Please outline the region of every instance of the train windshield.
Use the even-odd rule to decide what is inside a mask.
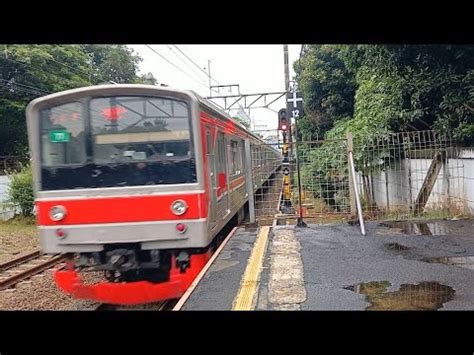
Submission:
[[[110,187],[189,183],[196,182],[195,160],[193,152],[190,109],[187,102],[165,98],[135,96],[114,96],[93,98],[51,107],[41,112],[41,133],[42,189],[47,190],[104,187]]]

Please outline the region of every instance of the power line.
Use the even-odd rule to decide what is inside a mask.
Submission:
[[[167,45],[168,49],[182,62],[200,79],[202,79],[199,77],[199,73],[194,70],[189,63],[188,63],[183,59],[182,58],[179,54],[174,51],[173,50],[170,46]]]
[[[5,89],[9,89],[11,91],[16,91],[28,93],[33,95],[38,96],[45,95],[40,92],[35,90],[31,90],[19,87],[12,87],[11,85],[5,84],[0,83],[0,87]]]
[[[39,70],[43,70],[43,68],[39,68],[38,66],[35,66],[30,63],[27,63],[10,58],[5,57],[3,58],[9,61],[18,63],[25,66],[33,68]],[[58,74],[54,74],[55,76],[59,76]],[[87,80],[90,82],[92,82],[89,79]],[[29,74],[33,76],[35,76],[30,73]],[[76,74],[78,73],[73,73]]]
[[[95,73],[91,70],[91,73],[89,73],[85,72],[80,69],[77,68],[61,62],[53,58],[45,57],[46,60],[52,61],[63,66],[71,69],[81,73],[82,74],[87,76],[87,80],[92,84],[93,84],[92,77],[96,76],[95,77],[103,81],[108,81],[108,80],[104,78],[101,74]],[[4,59],[21,64],[25,66],[29,66],[37,69],[41,69],[37,66],[35,66],[30,63],[27,63],[11,58],[8,57],[8,52],[6,48],[5,49],[5,55]],[[74,73],[72,74],[76,74],[78,73]]]
[[[91,69],[91,73],[87,73],[81,70],[58,61],[52,58],[48,58],[47,56],[46,60],[47,59],[54,62],[59,64],[77,71],[85,75],[89,76],[89,82],[92,83],[91,77],[93,73]]]
[[[176,45],[172,45],[182,54],[192,63],[202,72],[208,77],[210,77],[209,73],[208,73],[205,71],[197,64],[188,56],[177,46]],[[212,80],[219,85],[221,85],[220,83],[211,76],[211,80]]]
[[[207,88],[207,85],[203,84],[202,82],[197,80],[186,72],[170,61],[165,57],[150,46],[148,45],[144,45],[147,47],[163,59],[168,63],[186,75],[190,78],[198,83],[203,86]]]
[[[179,46],[173,45],[179,52],[193,64],[202,72],[209,78],[219,85],[221,85],[221,83],[219,82],[211,76],[210,75],[210,74],[205,71],[195,62],[178,47]],[[211,90],[220,94],[220,91],[216,91],[215,89],[210,88]],[[228,93],[232,93],[232,90],[229,88],[227,88]],[[245,112],[243,107],[242,107],[240,103],[239,102],[239,107]],[[210,70],[209,67],[208,70]]]
[[[8,86],[15,85],[24,87],[30,89],[47,94],[50,94],[51,92],[41,89],[24,84],[20,83],[17,83],[17,82],[13,80],[12,82],[10,79],[10,81],[3,79],[0,78],[0,81],[6,82]]]

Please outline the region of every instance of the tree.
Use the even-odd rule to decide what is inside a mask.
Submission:
[[[138,81],[137,75],[138,65],[142,59],[130,48],[124,45],[82,45],[83,49],[88,56],[94,71],[94,77],[103,82],[106,81],[112,81],[118,83],[133,83]]]
[[[91,72],[87,64],[87,56],[77,45],[68,46],[46,45],[10,45],[4,47],[4,52],[0,59],[0,155],[24,155],[27,151],[27,141],[25,117],[25,109],[28,102],[37,97],[58,91],[76,87],[86,86],[90,84],[89,76]]]
[[[28,150],[25,116],[25,108],[30,101],[37,97],[69,89],[113,81],[119,83],[149,83],[156,84],[156,79],[151,75],[137,76],[138,64],[141,59],[133,50],[123,45],[4,45],[0,57],[0,155],[26,155]]]
[[[474,45],[313,45],[306,47],[301,59],[294,64],[297,75],[296,79],[305,101],[305,116],[299,119],[299,126],[304,136],[321,137],[323,133],[326,138],[344,138],[347,132],[353,133],[355,150],[354,155],[356,165],[360,172],[364,162],[373,167],[383,167],[387,152],[381,150],[371,154],[369,142],[389,132],[428,130],[432,129],[445,133],[452,132],[453,137],[462,145],[474,146]],[[334,191],[338,190],[330,179],[325,179],[324,173],[332,169],[340,170],[344,168],[336,158],[334,141],[327,141],[317,150],[307,153],[308,160],[302,169],[303,180],[311,182],[316,175]],[[337,198],[315,189],[315,197],[335,200]]]
[[[305,107],[308,113],[302,120],[301,126],[315,131],[324,132],[332,136],[336,133],[343,133],[350,129],[355,135],[372,136],[388,131],[437,129],[444,132],[453,131],[453,136],[464,145],[474,145],[474,45],[319,45],[308,47],[301,60],[295,63],[298,83],[306,102]]]
[[[308,137],[308,139],[316,139],[323,136],[333,125],[335,121],[343,119],[349,118],[353,115],[354,107],[354,98],[356,87],[355,75],[347,68],[345,63],[341,57],[341,53],[347,49],[347,45],[312,45],[307,47],[304,56],[298,61],[294,63],[294,67],[297,77],[298,86],[302,92],[305,105],[306,118],[300,120],[300,130],[303,136]]]

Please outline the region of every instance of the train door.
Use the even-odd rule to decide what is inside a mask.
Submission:
[[[211,129],[208,127],[206,127],[206,139],[207,153],[208,169],[207,173],[210,178],[210,188],[209,195],[210,201],[209,224],[211,230],[216,227],[216,200],[217,180],[215,156],[215,148],[213,144],[211,133]]]
[[[217,183],[216,194],[217,202],[216,207],[217,211],[217,215],[222,219],[228,214],[228,187],[227,164],[227,159],[226,142],[224,134],[222,132],[218,132],[217,137],[217,155],[218,153],[217,162]]]

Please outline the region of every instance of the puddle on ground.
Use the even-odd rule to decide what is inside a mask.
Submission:
[[[441,263],[445,264],[450,265],[467,268],[467,269],[474,270],[474,256],[467,256],[465,257],[433,257],[423,258],[422,261],[423,261],[431,263]]]
[[[389,222],[384,222],[379,224],[378,226],[387,227],[393,230],[397,230],[397,232],[409,235],[437,235],[460,234],[464,234],[467,232],[462,230],[465,223],[455,224],[451,224],[444,222],[405,222],[407,221],[399,222],[391,221]]]
[[[454,289],[448,286],[440,284],[436,282],[422,282],[418,284],[402,284],[399,290],[392,292],[384,292],[392,285],[387,281],[372,281],[374,282],[363,283],[346,287],[344,288],[355,292],[366,295],[366,299],[371,304],[365,310],[436,310],[442,308],[444,303],[451,301],[454,297],[455,293]]]

